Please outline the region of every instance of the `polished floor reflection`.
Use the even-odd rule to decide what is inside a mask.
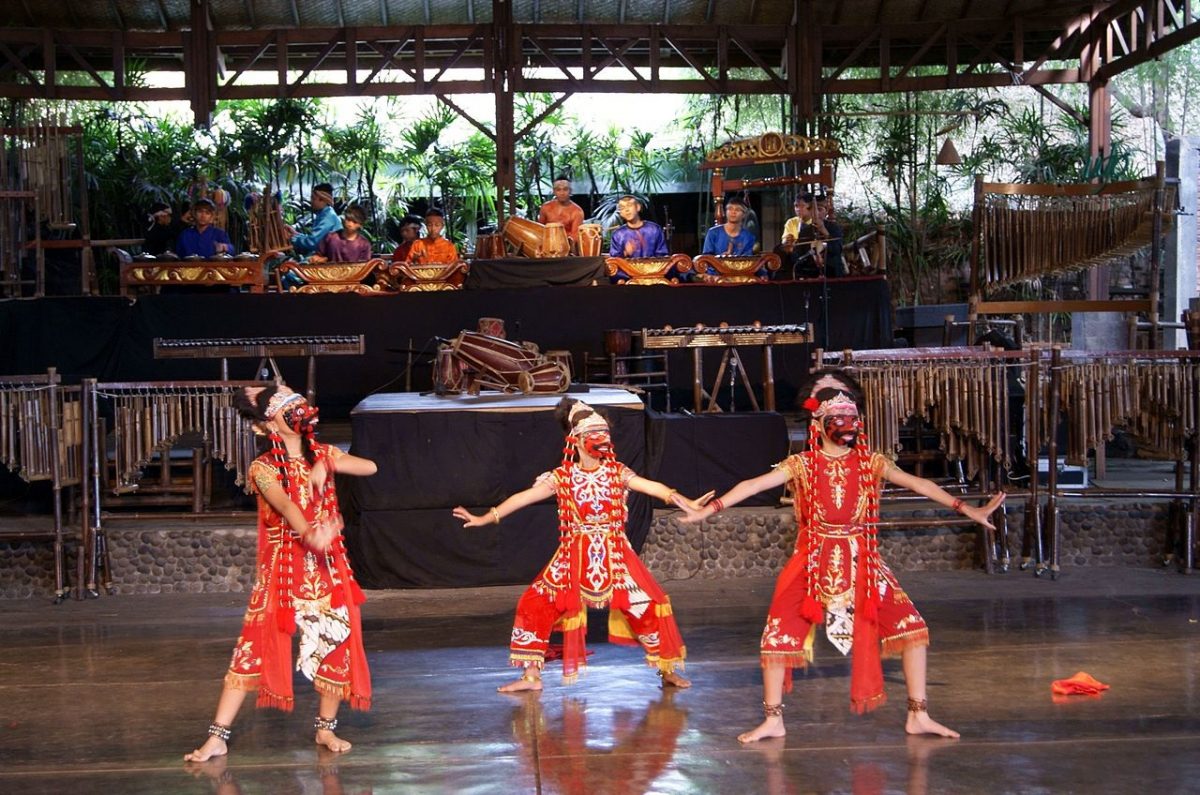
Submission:
[[[819,639],[816,665],[787,700],[788,737],[741,748],[734,737],[758,721],[760,697],[756,642],[772,583],[764,580],[667,582],[689,650],[692,690],[665,693],[634,651],[593,640],[589,670],[576,686],[562,687],[552,669],[542,694],[500,695],[494,688],[513,676],[503,661],[516,588],[374,593],[364,612],[366,644],[375,686],[375,707],[368,713],[343,712],[341,735],[356,744],[345,756],[322,753],[310,742],[315,697],[300,684],[294,715],[243,708],[228,758],[186,767],[180,756],[204,738],[245,597],[189,595],[105,598],[84,603],[5,602],[0,651],[0,791],[16,793],[510,793],[701,793],[1194,792],[1200,771],[1200,580],[1163,571],[1076,569],[1054,583],[1015,573],[994,577],[975,572],[907,573],[900,577],[933,628],[929,695],[932,715],[964,734],[960,741],[906,737],[902,731],[904,694],[898,663],[885,664],[890,704],[862,718],[848,710],[849,663]],[[1100,697],[1052,698],[1049,682],[1084,670],[1112,686]]]

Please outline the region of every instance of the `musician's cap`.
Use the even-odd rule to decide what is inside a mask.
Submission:
[[[409,214],[403,217],[400,224],[401,227],[412,225],[420,226],[422,223],[421,217]]]
[[[561,182],[571,182],[571,177],[565,174],[560,174],[554,178],[553,183]]]
[[[211,211],[215,212],[215,206],[214,202],[207,198],[202,198],[195,201],[192,205],[193,210],[207,209]]]

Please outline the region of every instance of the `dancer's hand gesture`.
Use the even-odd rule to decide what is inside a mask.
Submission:
[[[485,526],[491,524],[495,524],[493,517],[490,515],[477,515],[470,513],[464,506],[458,506],[453,509],[452,513],[454,517],[464,522],[463,528],[469,528]]]
[[[1000,492],[992,497],[989,502],[982,506],[972,506],[964,504],[960,512],[965,516],[982,525],[990,529],[995,529],[989,517],[996,509],[1000,507],[1006,498],[1006,493]]]
[[[671,494],[671,500],[685,515],[679,520],[684,523],[698,523],[713,513],[704,509],[714,495],[715,491],[711,491],[696,500],[690,500],[677,493]]]

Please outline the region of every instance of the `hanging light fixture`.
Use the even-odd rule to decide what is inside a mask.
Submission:
[[[955,147],[951,138],[947,136],[934,162],[940,166],[945,166],[960,165],[962,161],[960,156]]]

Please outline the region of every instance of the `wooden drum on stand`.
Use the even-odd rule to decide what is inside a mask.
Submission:
[[[601,225],[597,224],[582,224],[579,228],[578,238],[579,252],[580,256],[593,257],[600,256],[603,242],[602,229]]]

